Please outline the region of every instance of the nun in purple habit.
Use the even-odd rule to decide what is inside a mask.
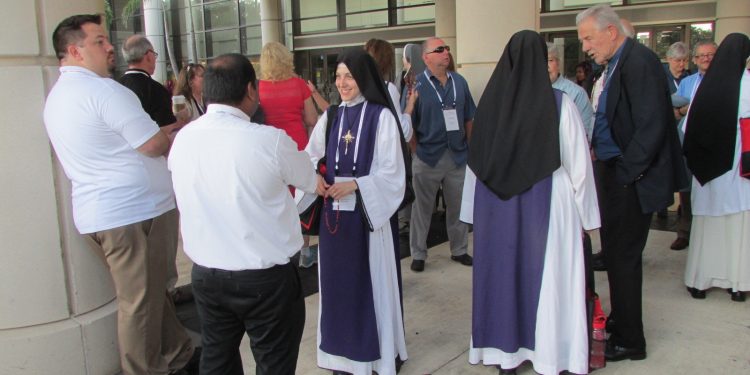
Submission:
[[[515,373],[515,368],[528,359],[537,373],[557,374],[565,370],[574,373],[588,373],[588,347],[582,231],[599,228],[600,222],[595,185],[585,132],[580,116],[573,101],[560,91],[551,88],[547,68],[547,48],[541,36],[534,31],[520,31],[510,39],[479,103],[469,150],[468,164],[476,179],[476,184],[464,187],[464,202],[473,202],[474,249],[472,329],[469,363],[500,366],[502,373]]]
[[[326,146],[327,112],[320,118],[314,129],[306,149],[315,165],[321,158],[326,157],[324,175],[319,177],[318,194],[326,196],[319,236],[319,265],[320,305],[318,331],[318,367],[358,375],[371,375],[374,371],[381,375],[393,375],[407,357],[400,294],[400,280],[396,213],[405,192],[405,169],[400,140],[402,136],[394,107],[373,59],[362,49],[347,50],[340,58],[336,72],[336,85],[342,99],[335,116]]]

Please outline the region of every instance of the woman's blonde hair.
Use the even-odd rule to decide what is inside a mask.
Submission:
[[[260,78],[264,80],[279,81],[288,79],[296,76],[294,71],[293,58],[292,54],[283,44],[276,42],[268,42],[263,46],[260,59],[261,71]]]

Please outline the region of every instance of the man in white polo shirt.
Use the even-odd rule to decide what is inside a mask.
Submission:
[[[135,94],[110,78],[109,73],[114,66],[113,48],[101,23],[101,15],[76,15],[63,20],[53,32],[53,44],[61,66],[60,77],[48,96],[44,111],[44,120],[50,140],[66,174],[72,183],[73,214],[76,227],[94,249],[104,256],[113,279],[118,301],[118,339],[122,369],[125,374],[184,374],[194,351],[190,338],[176,317],[173,304],[166,294],[166,249],[175,247],[177,239],[176,211],[170,177],[164,156],[169,147],[169,139],[143,110]]]
[[[184,251],[193,260],[192,283],[202,330],[202,353],[200,374],[243,374],[239,346],[245,332],[249,336],[256,365],[256,375],[294,375],[305,318],[305,306],[296,267],[289,261],[303,243],[298,213],[288,189],[290,185],[309,193],[315,192],[319,180],[307,152],[297,150],[296,143],[280,129],[250,122],[250,118],[259,106],[255,72],[247,58],[238,54],[228,54],[215,58],[204,74],[203,98],[209,103],[205,114],[185,127],[177,134],[169,156],[169,165],[181,218]]]

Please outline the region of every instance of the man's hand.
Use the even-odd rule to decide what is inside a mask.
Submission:
[[[316,190],[316,194],[320,196],[327,196],[327,190],[329,189],[330,185],[326,183],[323,177],[319,174],[317,176],[318,181],[317,182]]]

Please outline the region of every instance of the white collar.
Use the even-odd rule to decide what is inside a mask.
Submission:
[[[68,73],[81,73],[87,75],[93,76],[99,78],[111,78],[109,77],[103,77],[94,72],[93,71],[81,66],[73,65],[68,65],[64,66],[60,66],[59,70],[61,74]]]
[[[206,110],[206,114],[211,113],[215,113],[228,114],[250,122],[251,120],[248,115],[238,108],[233,106],[223,104],[219,104],[213,103],[215,104],[209,104]]]
[[[365,100],[364,96],[360,93],[358,96],[349,101],[344,101],[338,106],[342,106],[351,107],[357,105],[365,101]]]

